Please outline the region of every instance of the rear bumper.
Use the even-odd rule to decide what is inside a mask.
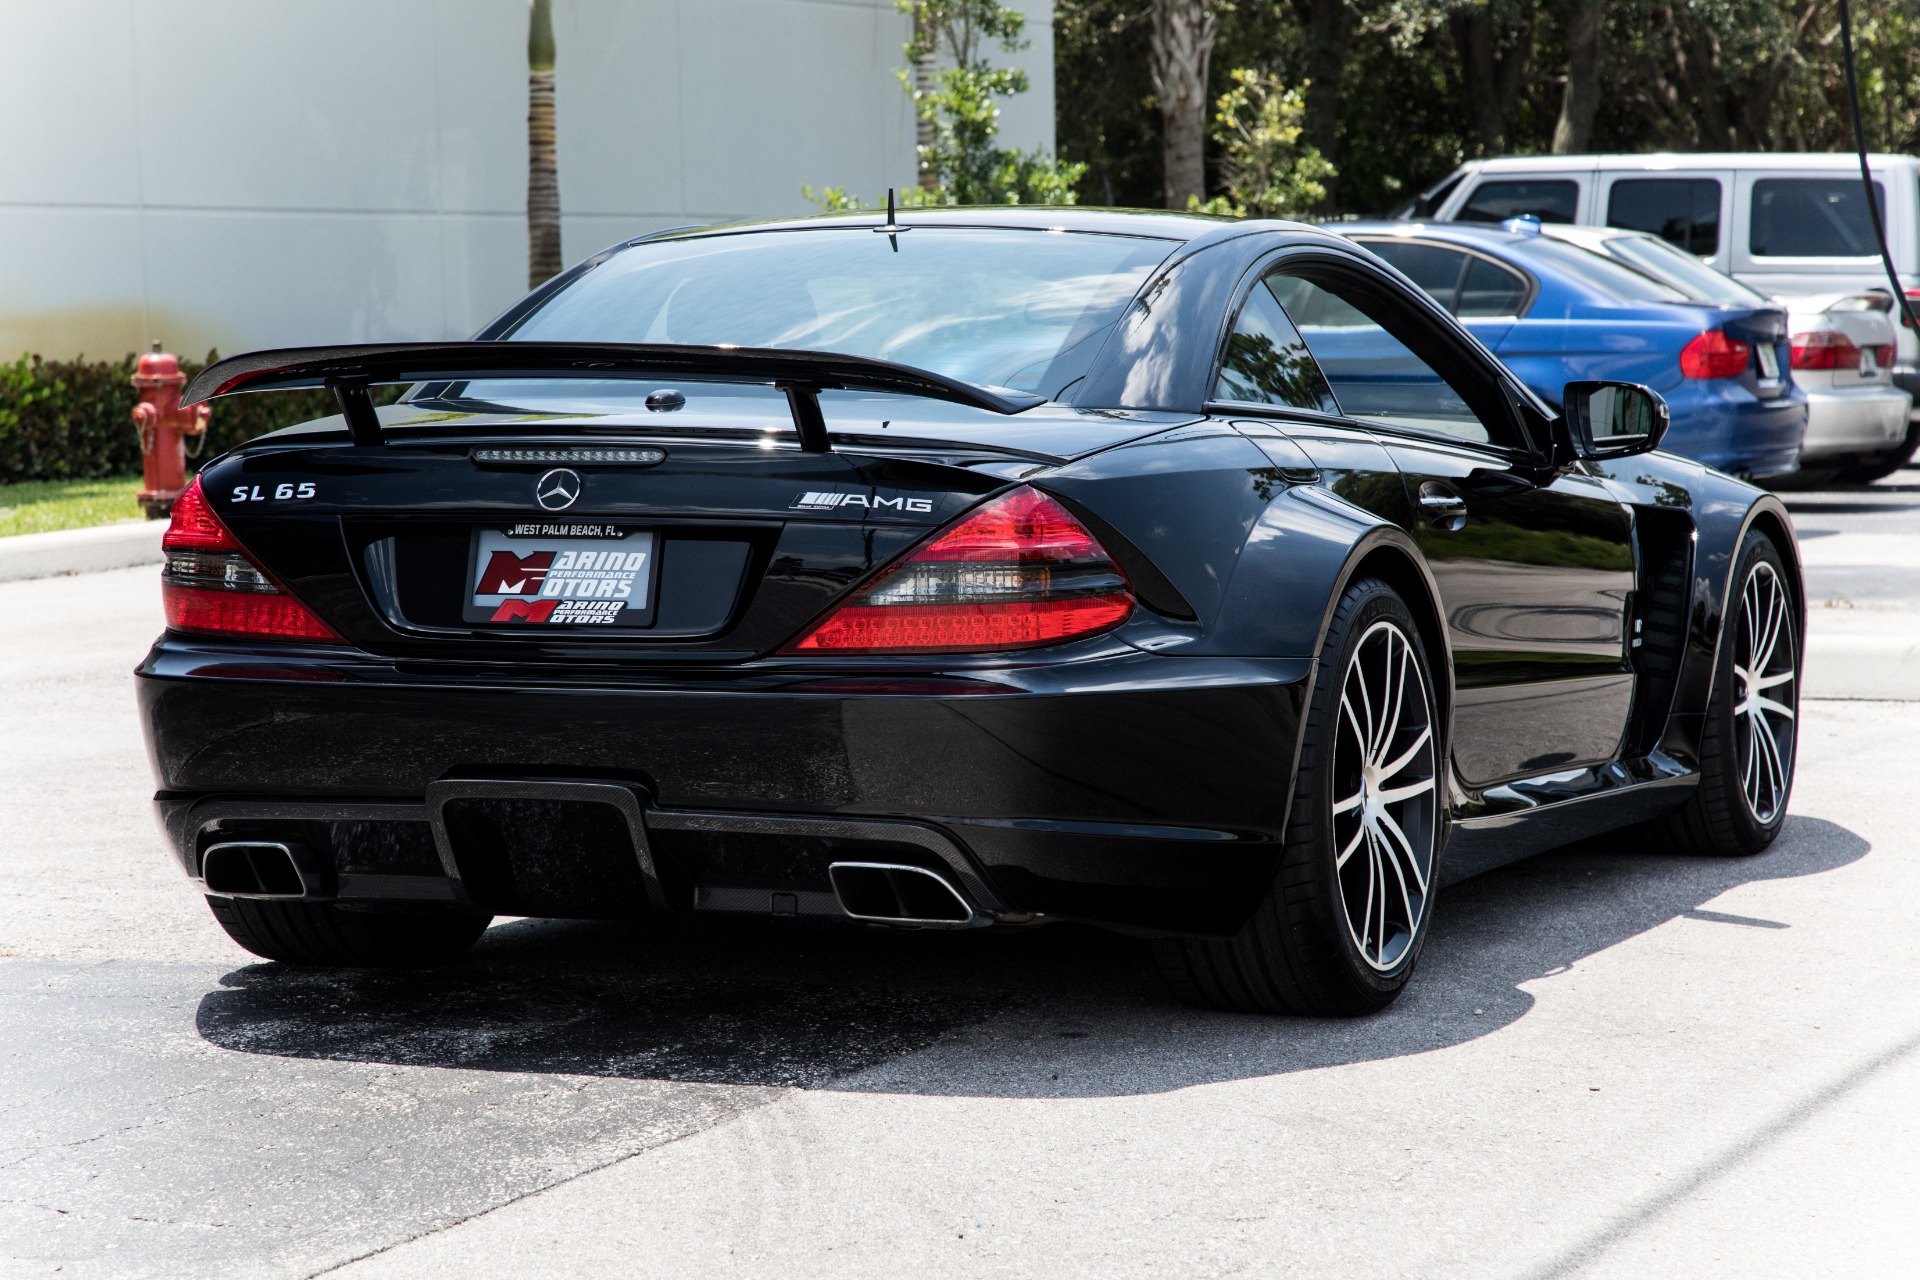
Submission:
[[[1790,473],[1797,467],[1807,426],[1807,401],[1796,388],[1784,396],[1763,401],[1734,379],[1686,381],[1668,393],[1671,425],[1662,447],[1728,473],[1758,478]]]
[[[1886,452],[1901,446],[1905,440],[1912,400],[1906,391],[1889,387],[1879,389],[1808,393],[1809,418],[1803,455],[1807,461],[1836,457]]]
[[[835,918],[824,868],[837,849],[864,856],[882,846],[945,872],[985,916],[1051,915],[1147,932],[1228,933],[1257,905],[1273,873],[1310,662],[1179,658],[1129,652],[981,674],[736,673],[720,680],[514,681],[310,650],[242,653],[167,639],[138,670],[139,701],[157,778],[161,819],[189,876],[209,839],[279,831],[314,848],[336,896],[556,916],[722,911]],[[475,886],[438,810],[453,782],[511,801],[517,784],[563,781],[613,789],[630,848],[572,873],[563,841],[531,872],[512,849],[495,861],[521,889]],[[635,883],[622,859],[656,864]],[[414,823],[388,830],[351,823]]]

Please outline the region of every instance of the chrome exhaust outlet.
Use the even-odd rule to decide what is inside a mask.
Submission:
[[[992,918],[975,909],[948,880],[936,872],[918,866],[867,862],[834,862],[827,870],[842,911],[852,919],[880,923],[933,928],[966,928],[990,924]]]
[[[309,886],[292,846],[285,842],[248,840],[222,842],[208,846],[202,856],[202,879],[207,893],[230,897],[272,899],[295,899],[309,896]]]

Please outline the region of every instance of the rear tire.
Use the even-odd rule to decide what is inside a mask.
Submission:
[[[1841,484],[1870,484],[1894,474],[1910,462],[1920,447],[1920,424],[1910,424],[1903,445],[1863,464],[1841,468],[1835,477]]]
[[[299,966],[394,968],[426,967],[452,961],[468,951],[490,922],[491,916],[443,912],[421,913],[350,911],[330,903],[206,897],[215,919],[238,945],[266,959]]]
[[[1229,940],[1162,939],[1155,944],[1158,963],[1176,994],[1196,1003],[1236,1011],[1347,1017],[1375,1012],[1392,1002],[1415,968],[1429,930],[1441,828],[1439,769],[1444,758],[1431,677],[1415,621],[1401,598],[1385,582],[1369,579],[1350,585],[1334,611],[1307,714],[1284,845],[1274,883],[1251,919]]]
[[[1649,824],[1649,835],[1667,849],[1703,855],[1750,856],[1771,845],[1784,823],[1795,767],[1802,640],[1798,607],[1781,555],[1768,536],[1755,529],[1747,534],[1741,548],[1701,741],[1699,784],[1683,806]]]

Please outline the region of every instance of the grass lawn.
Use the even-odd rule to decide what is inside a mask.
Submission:
[[[138,476],[110,479],[34,482],[0,485],[0,536],[79,528],[144,518],[134,497],[142,485]]]

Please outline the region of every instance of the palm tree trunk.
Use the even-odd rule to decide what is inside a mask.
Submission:
[[[1207,82],[1216,24],[1211,0],[1153,0],[1151,36],[1151,77],[1160,102],[1163,125],[1164,192],[1167,208],[1185,209],[1190,197],[1205,197],[1204,139],[1207,116]]]
[[[562,270],[559,196],[557,174],[554,80],[555,50],[551,18],[551,0],[531,0],[528,48],[529,82],[528,142],[529,168],[527,211],[529,244],[528,263],[529,288],[536,287]]]

